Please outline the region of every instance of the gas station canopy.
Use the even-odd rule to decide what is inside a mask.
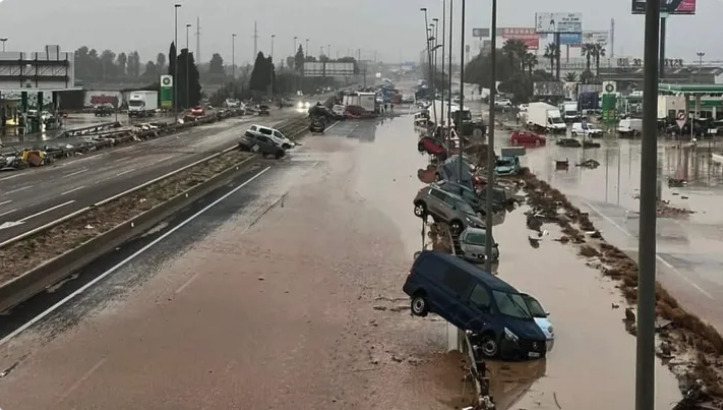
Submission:
[[[670,95],[678,95],[689,94],[706,95],[723,94],[723,84],[659,84],[659,94]]]

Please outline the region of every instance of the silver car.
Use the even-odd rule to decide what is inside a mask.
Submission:
[[[453,233],[461,233],[467,226],[478,227],[485,227],[484,222],[477,215],[474,209],[462,198],[458,196],[447,192],[433,185],[428,186],[420,189],[414,200],[414,213],[417,217],[424,218],[428,215],[432,215],[435,220],[447,223]]]
[[[473,263],[480,263],[485,261],[486,253],[486,243],[488,235],[485,229],[469,227],[460,234],[459,241],[462,252],[462,258]],[[492,256],[492,262],[498,261],[499,257],[499,248],[497,243],[493,241]]]

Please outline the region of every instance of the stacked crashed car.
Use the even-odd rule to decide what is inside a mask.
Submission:
[[[424,250],[420,253],[413,263],[402,290],[411,297],[411,311],[414,316],[425,316],[431,312],[440,316],[458,328],[468,332],[471,342],[482,355],[487,358],[520,359],[544,358],[548,350],[547,343],[548,338],[537,323],[522,293],[504,281],[455,256],[441,252]]]
[[[286,153],[286,149],[284,149],[280,143],[271,136],[258,131],[254,131],[249,128],[244,134],[239,141],[238,144],[240,150],[245,151],[257,152],[265,157],[272,156],[277,159],[280,159],[284,157]]]
[[[478,212],[460,196],[445,191],[433,184],[422,188],[418,192],[413,201],[414,209],[414,214],[418,217],[424,219],[430,214],[435,221],[446,223],[454,234],[460,234],[467,226],[484,228],[484,221],[478,216]]]

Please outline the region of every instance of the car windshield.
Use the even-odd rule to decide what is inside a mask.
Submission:
[[[129,106],[136,107],[142,106],[144,105],[144,101],[138,100],[133,100],[129,101]]]
[[[525,301],[528,308],[533,317],[538,318],[545,318],[548,316],[545,311],[541,304],[534,298],[528,295],[524,294],[522,296]]]
[[[512,160],[508,158],[501,158],[497,160],[496,164],[498,167],[501,166],[512,166],[514,165],[513,160]]]
[[[486,231],[482,231],[480,232],[469,233],[465,238],[465,242],[466,242],[473,245],[484,246],[486,243]]]
[[[532,316],[524,300],[520,294],[515,293],[511,293],[493,290],[493,295],[500,313],[507,316],[520,319],[531,319]]]

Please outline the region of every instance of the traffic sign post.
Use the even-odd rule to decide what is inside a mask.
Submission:
[[[679,110],[676,115],[676,122],[680,129],[682,135],[683,128],[687,121],[687,114],[685,110]]]

